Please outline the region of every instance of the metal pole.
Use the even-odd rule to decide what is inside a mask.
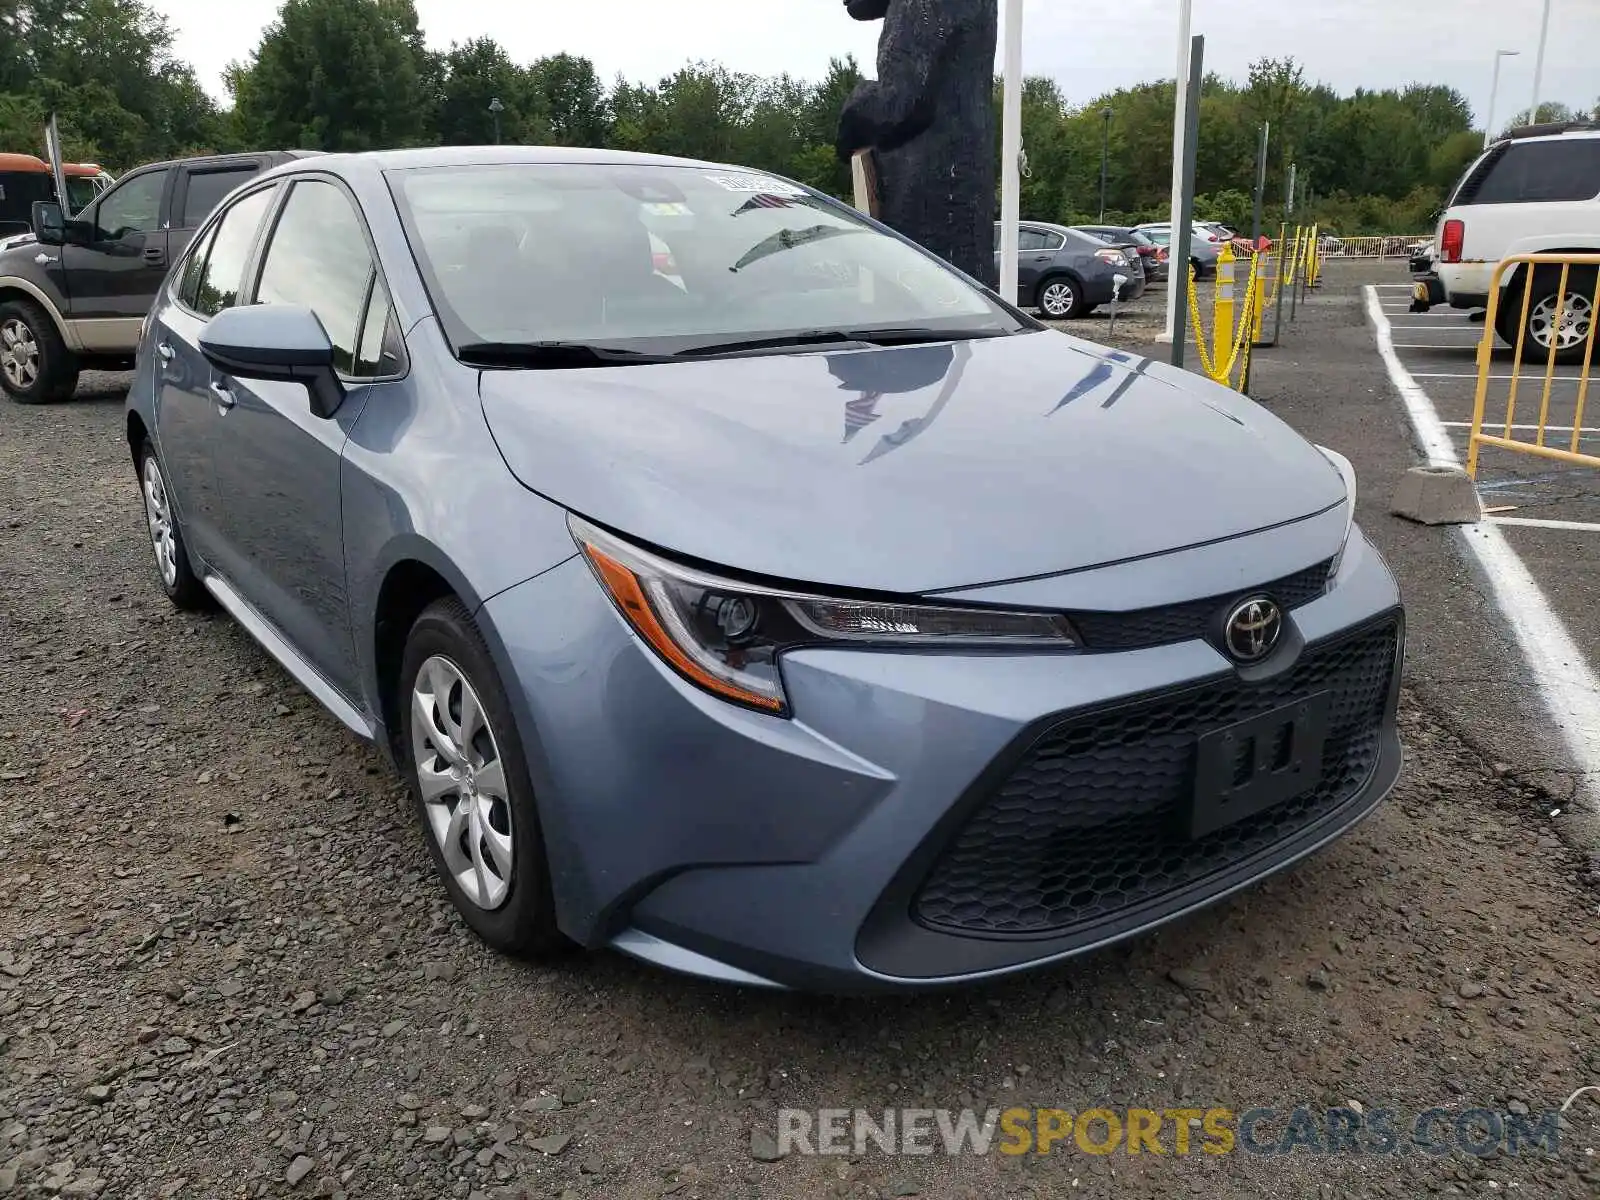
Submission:
[[[1277,249],[1277,274],[1280,281],[1289,261],[1289,222],[1293,215],[1295,187],[1296,164],[1291,162],[1287,171],[1284,220]],[[1282,283],[1278,281],[1273,342],[1275,346],[1281,341],[1284,297]]]
[[[1495,55],[1493,79],[1485,130],[1484,149],[1487,150],[1493,140],[1494,122],[1501,65],[1503,58],[1517,56],[1520,51],[1497,50]]]
[[[1192,56],[1191,35],[1193,0],[1179,0],[1173,153],[1173,165],[1170,212],[1173,246],[1176,251],[1181,211],[1186,193],[1184,187],[1183,144],[1187,125],[1186,114],[1189,81],[1186,74]],[[1181,338],[1176,337],[1176,322],[1178,309],[1186,304],[1187,260],[1187,255],[1181,261],[1175,257],[1169,272],[1166,323],[1163,338],[1181,347]]]
[[[1100,184],[1099,222],[1103,223],[1105,219],[1108,170],[1109,142],[1109,130],[1113,112],[1109,107],[1102,110],[1103,122],[1103,138],[1102,161]]]
[[[1259,245],[1262,229],[1262,212],[1265,188],[1270,130],[1270,122],[1265,122],[1261,129],[1258,151],[1257,171],[1253,205],[1252,250]]]
[[[1022,144],[1021,108],[1022,90],[1022,20],[1023,0],[1006,0],[1004,47],[1004,91],[1002,133],[1001,224],[1001,243],[999,289],[1001,297],[1012,304],[1019,303],[1018,276],[1019,271],[1020,163]]]
[[[1530,112],[1530,124],[1539,124],[1539,109],[1541,97],[1542,76],[1546,51],[1552,4],[1551,0],[1544,1],[1540,35],[1534,70],[1532,106]]]
[[[1181,169],[1178,193],[1179,200],[1170,242],[1172,254],[1169,264],[1169,280],[1178,279],[1183,300],[1169,315],[1172,325],[1171,365],[1183,367],[1187,332],[1187,297],[1190,251],[1192,237],[1193,205],[1201,87],[1203,82],[1204,36],[1196,36],[1191,39],[1190,61],[1187,65],[1188,94],[1185,98],[1185,121],[1182,129],[1177,161]],[[1195,330],[1196,338],[1203,336],[1201,331]]]
[[[494,140],[496,145],[501,144],[501,131],[500,114],[504,109],[504,105],[498,97],[493,97],[488,107],[493,120]]]

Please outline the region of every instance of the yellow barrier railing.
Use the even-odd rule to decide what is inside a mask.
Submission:
[[[1579,465],[1600,467],[1600,454],[1580,452],[1584,417],[1600,313],[1600,254],[1522,254],[1504,259],[1494,268],[1484,332],[1477,351],[1477,379],[1466,469],[1476,479],[1480,447],[1489,446]],[[1538,418],[1531,441],[1515,437],[1518,396],[1526,350],[1543,351],[1544,363]],[[1504,420],[1496,434],[1483,432],[1497,333],[1514,346]],[[1570,426],[1561,421],[1551,426],[1553,392],[1557,382],[1577,384]],[[1566,433],[1571,429],[1566,448],[1547,443],[1548,432]],[[1558,375],[1557,366],[1578,366],[1577,374]],[[1519,272],[1509,285],[1502,286],[1508,272]]]

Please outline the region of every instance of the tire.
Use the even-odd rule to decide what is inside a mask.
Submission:
[[[1045,279],[1039,286],[1036,305],[1048,320],[1072,320],[1082,315],[1084,305],[1081,286],[1076,279],[1062,274]]]
[[[1527,327],[1521,331],[1524,339],[1523,362],[1542,363],[1548,362],[1551,339],[1554,333],[1557,343],[1555,362],[1565,365],[1582,363],[1596,317],[1594,305],[1596,278],[1593,268],[1569,270],[1564,302],[1557,294],[1560,284],[1561,268],[1544,267],[1536,270],[1528,303]],[[1519,274],[1502,293],[1502,305],[1496,321],[1498,335],[1515,350],[1522,318],[1522,303],[1525,293],[1525,274]],[[1600,352],[1595,352],[1593,361],[1600,362]],[[1559,316],[1562,328],[1555,328]]]
[[[193,571],[186,544],[158,456],[147,438],[140,444],[137,461],[142,500],[159,582],[171,603],[182,611],[202,611],[213,607],[211,595]]]
[[[1198,281],[1209,277],[1214,272],[1213,268],[1209,268],[1206,264],[1197,258],[1193,258],[1191,264],[1195,273],[1195,279]]]
[[[557,927],[548,860],[526,762],[511,710],[482,637],[462,603],[451,598],[434,602],[415,622],[406,641],[396,700],[401,717],[401,752],[403,767],[433,860],[452,904],[469,927],[494,949],[523,958],[547,959],[571,950],[572,944]],[[481,719],[474,723],[468,714],[475,709]]]
[[[76,388],[79,372],[78,360],[68,351],[49,314],[29,300],[12,300],[0,305],[0,387],[17,403],[38,404],[71,398]]]

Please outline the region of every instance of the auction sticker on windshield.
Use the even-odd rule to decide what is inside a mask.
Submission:
[[[752,174],[717,173],[705,175],[706,179],[730,191],[760,193],[778,195],[799,196],[805,194],[804,189],[798,186],[775,178]]]

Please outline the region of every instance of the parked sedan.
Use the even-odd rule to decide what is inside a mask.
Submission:
[[[1020,225],[1018,266],[1019,302],[1024,308],[1036,308],[1052,321],[1079,318],[1115,298],[1124,302],[1140,298],[1145,290],[1145,273],[1137,249],[1130,243],[1123,247],[1109,246],[1103,239],[1063,226],[1038,222],[1025,222]],[[1001,228],[995,223],[995,263],[999,272]]]
[[[1215,274],[1216,265],[1224,243],[1219,236],[1197,225],[1191,237],[1190,248],[1190,262],[1198,279]],[[1159,222],[1136,226],[1137,230],[1147,235],[1159,245],[1168,248],[1170,257],[1172,245],[1172,228],[1170,222]]]
[[[1168,277],[1169,255],[1167,247],[1159,245],[1147,234],[1139,230],[1126,226],[1082,225],[1073,228],[1117,247],[1132,247],[1139,255],[1144,268],[1146,283],[1165,281]]]
[[[390,754],[413,791],[417,825],[461,920],[496,949],[534,957],[607,945],[650,962],[726,982],[848,991],[924,987],[1038,967],[1153,927],[1226,896],[1322,848],[1372,811],[1395,781],[1403,616],[1393,578],[1354,522],[1353,470],[1244,397],[1192,374],[1054,332],[829,197],[761,172],[707,163],[587,150],[501,147],[414,150],[293,160],[232,192],[176,264],[146,321],[125,419],[160,587],[180,608],[219,603],[337,718]]]

